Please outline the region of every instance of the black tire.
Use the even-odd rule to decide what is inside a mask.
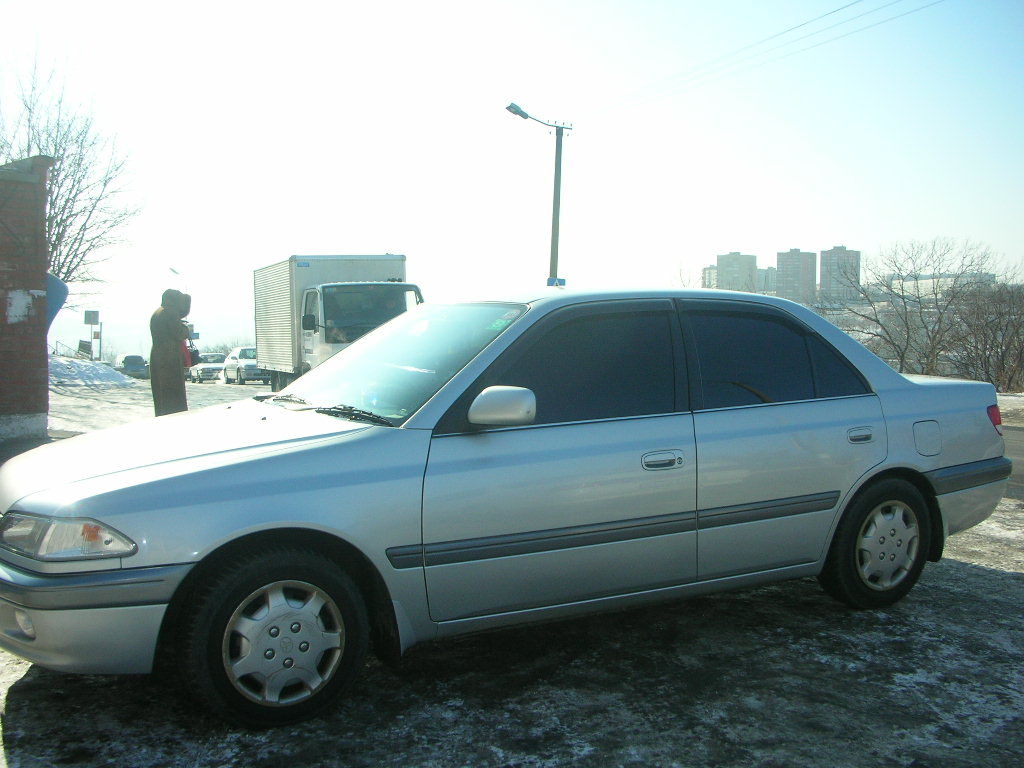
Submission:
[[[280,725],[308,718],[333,703],[352,683],[363,666],[368,645],[369,625],[364,601],[353,580],[334,562],[322,554],[304,548],[284,546],[260,549],[222,563],[196,591],[182,627],[185,667],[184,693],[219,716],[233,722],[262,727]]]
[[[871,485],[857,496],[843,515],[832,542],[823,570],[818,579],[825,591],[836,599],[856,608],[880,608],[894,604],[905,596],[918,580],[926,560],[930,542],[930,520],[927,505],[920,492],[910,483],[897,479],[889,479]]]

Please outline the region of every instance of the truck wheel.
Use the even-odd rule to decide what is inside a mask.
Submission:
[[[822,586],[831,596],[856,608],[877,608],[892,605],[906,595],[917,581],[923,568],[929,548],[929,515],[924,498],[914,486],[904,480],[890,479],[877,483],[858,496],[845,513],[837,529],[822,572],[818,578]]]
[[[368,644],[369,625],[364,602],[354,582],[330,559],[314,551],[297,547],[274,547],[242,555],[222,564],[207,580],[194,599],[184,629],[185,693],[227,720],[251,725],[272,726],[304,719],[330,705],[353,682],[363,665]]]

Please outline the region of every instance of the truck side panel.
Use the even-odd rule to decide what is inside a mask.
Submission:
[[[290,261],[286,260],[254,271],[255,326],[258,367],[291,373],[297,369],[298,340],[298,330],[293,319],[294,312],[292,304],[292,271]]]

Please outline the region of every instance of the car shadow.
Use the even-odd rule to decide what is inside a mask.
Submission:
[[[852,611],[826,597],[812,578],[622,612],[483,634],[414,649],[396,669],[371,661],[347,698],[323,716],[301,724],[263,731],[232,728],[209,716],[187,699],[164,690],[153,677],[66,676],[33,666],[8,690],[2,730],[8,764],[22,766],[213,766],[612,765],[726,764],[731,765],[1011,765],[1024,759],[1024,622],[1020,610],[1024,575],[947,559],[929,566],[909,598],[885,611]]]

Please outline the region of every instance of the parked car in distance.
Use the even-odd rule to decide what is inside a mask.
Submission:
[[[359,674],[368,650],[392,660],[417,642],[813,575],[830,595],[855,608],[885,608],[908,594],[927,562],[940,559],[946,537],[984,521],[1002,497],[1009,474],[995,392],[991,384],[901,375],[808,308],[774,297],[719,291],[553,293],[476,303],[419,305],[370,332],[281,391],[202,411],[162,417],[55,442],[9,460],[0,471],[0,647],[45,667],[81,673],[145,673],[164,663],[186,682],[189,699],[233,720],[270,726],[305,718],[329,705]]]
[[[236,347],[229,352],[224,360],[222,378],[227,383],[243,384],[249,381],[260,381],[265,384],[270,382],[271,373],[264,369],[259,368],[256,361],[256,347]]]
[[[117,359],[115,370],[134,378],[145,379],[149,379],[149,367],[145,359],[139,355],[124,355]]]
[[[226,357],[225,353],[200,353],[200,362],[192,366],[188,370],[188,377],[191,382],[196,383],[219,379],[221,375]]]

